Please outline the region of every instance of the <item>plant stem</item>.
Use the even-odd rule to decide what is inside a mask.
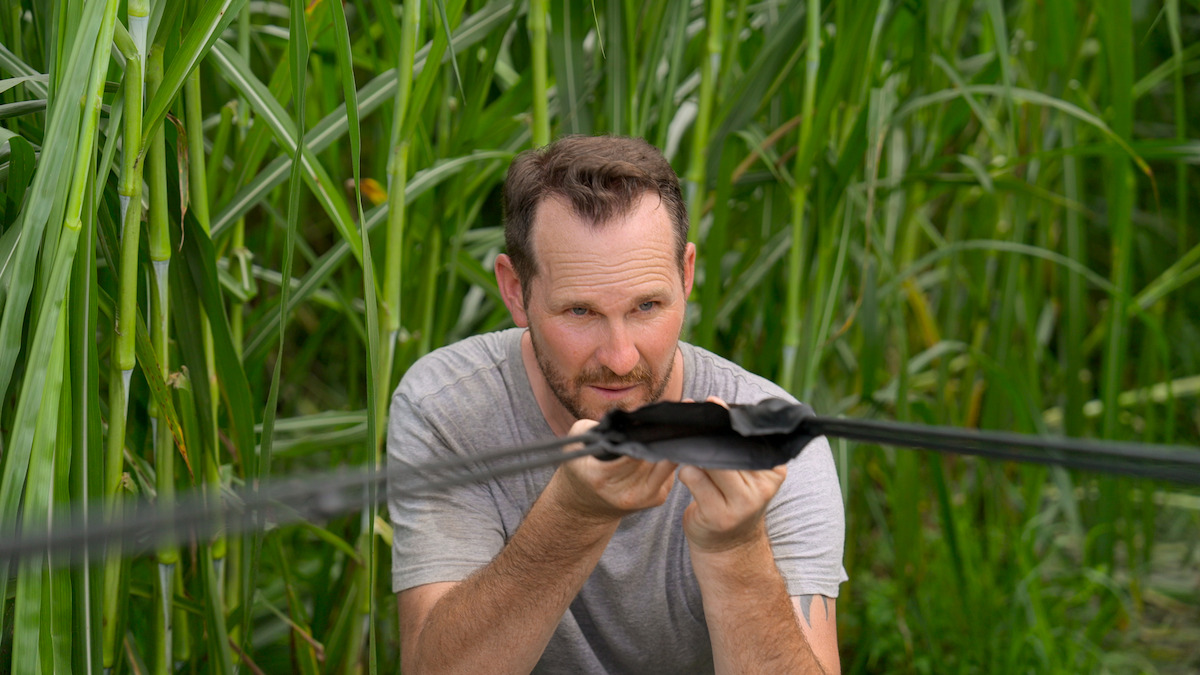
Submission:
[[[815,113],[815,99],[816,79],[820,65],[819,0],[807,0],[807,43],[805,76],[795,170],[793,176],[795,186],[792,192],[791,241],[786,292],[781,386],[794,392],[804,384],[797,379],[801,328],[801,298],[805,297],[804,269],[807,262],[806,235],[804,228],[804,215],[808,198],[809,176],[815,151],[812,145],[813,118]]]
[[[120,189],[122,220],[119,278],[119,307],[116,324],[116,365],[121,372],[132,370],[135,364],[135,324],[137,313],[138,251],[142,211],[142,164],[140,160],[141,116],[143,74],[142,63],[136,56],[127,55],[125,89],[124,146]]]
[[[212,195],[222,195],[222,178],[227,175],[223,166],[231,136],[237,106],[236,102],[231,101],[222,107],[220,111],[220,120],[214,138],[211,157],[207,166],[206,181],[206,186]]]
[[[705,31],[704,53],[701,63],[701,79],[697,113],[692,135],[692,146],[686,184],[689,214],[692,224],[689,237],[693,242],[698,240],[700,227],[706,195],[708,150],[716,78],[723,48],[723,28],[724,0],[709,0]]]
[[[387,402],[390,398],[390,375],[402,323],[401,279],[406,215],[405,196],[407,184],[409,141],[405,135],[406,119],[410,112],[409,107],[413,86],[413,71],[422,2],[416,1],[405,2],[401,30],[401,39],[397,69],[398,84],[394,101],[393,124],[391,132],[391,150],[388,163],[388,210],[383,301],[381,312],[383,318],[378,390],[379,419],[385,419]],[[381,439],[381,429],[375,442],[377,448]]]
[[[1179,0],[1166,0],[1165,5],[1173,56],[1179,61],[1173,73],[1175,138],[1182,145],[1186,139],[1188,122],[1186,114],[1186,91],[1184,84],[1183,49],[1181,35]],[[1176,162],[1176,197],[1178,201],[1176,219],[1177,250],[1186,250],[1188,243],[1187,231],[1189,190],[1187,189],[1188,167],[1187,163],[1181,159]]]
[[[119,510],[128,401],[128,387],[135,361],[134,339],[136,334],[138,267],[138,247],[140,235],[142,207],[142,182],[140,152],[144,79],[142,62],[138,54],[131,52],[125,54],[123,151],[119,191],[122,213],[118,278],[118,304],[114,332],[115,345],[109,392],[109,432],[107,440],[106,487],[111,514]],[[104,610],[104,663],[106,668],[112,667],[116,656],[121,565],[119,548],[114,547],[107,561]]]
[[[527,22],[531,49],[533,105],[532,118],[533,147],[541,147],[550,143],[550,132],[547,88],[547,30],[546,26],[547,10],[546,0],[530,0]]]
[[[151,337],[160,372],[156,374],[146,373],[147,377],[160,377],[165,382],[169,373],[168,327],[169,319],[168,275],[171,253],[167,207],[167,188],[165,142],[165,130],[161,125],[151,137],[147,158],[149,178],[149,204],[148,243],[154,277],[151,298]],[[171,607],[175,580],[174,568],[179,559],[179,552],[173,541],[167,537],[157,556],[159,563],[157,621],[160,629],[156,643],[155,672],[170,673],[173,655]],[[158,409],[154,427],[154,447],[158,508],[172,509],[174,498],[174,444],[162,409]],[[163,52],[161,44],[155,44],[151,49],[147,66],[147,87],[152,98],[161,84],[163,73]]]
[[[210,232],[209,202],[206,166],[199,68],[195,68],[184,84],[185,120],[187,136],[189,168],[189,205],[205,232]]]
[[[185,123],[189,153],[189,204],[198,222],[206,233],[211,233],[203,128],[202,105],[198,67],[189,76],[184,85]],[[218,427],[217,423],[219,406],[217,375],[214,350],[208,316],[202,319],[206,360],[210,390],[215,393],[211,398],[212,409],[209,413],[213,422],[211,429],[215,431]],[[209,440],[219,448],[219,440],[215,436]]]
[[[237,260],[234,269],[234,276],[241,283],[243,291],[254,291],[254,282],[249,270],[252,257],[245,247],[245,217],[239,217],[234,224],[234,230],[231,240],[231,253]],[[235,100],[236,123],[238,132],[235,146],[240,152],[247,147],[247,134],[250,124],[250,105],[241,95]],[[248,3],[242,9],[238,18],[237,44],[239,54],[249,63],[250,57],[250,7]],[[244,346],[244,304],[234,302],[230,308],[230,323],[234,346],[241,357]],[[221,558],[225,555],[221,546]],[[214,547],[214,557],[217,557],[217,551]],[[214,156],[216,147],[214,143]]]
[[[134,41],[139,59],[144,63],[147,55],[146,43],[150,9],[148,0],[129,0],[127,6],[127,13],[130,32]]]

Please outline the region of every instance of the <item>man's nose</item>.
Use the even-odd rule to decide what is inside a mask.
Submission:
[[[618,375],[626,375],[636,367],[640,360],[640,355],[632,336],[622,320],[609,322],[606,340],[597,353],[597,357],[600,363]]]

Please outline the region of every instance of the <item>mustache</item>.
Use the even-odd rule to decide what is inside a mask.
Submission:
[[[585,386],[597,386],[615,389],[637,385],[653,383],[653,374],[646,364],[639,364],[631,371],[623,375],[619,375],[607,367],[601,366],[584,371],[574,378],[575,388],[581,388]]]

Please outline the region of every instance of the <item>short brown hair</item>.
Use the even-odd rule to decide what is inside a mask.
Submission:
[[[504,200],[506,248],[517,277],[527,295],[528,282],[537,275],[537,265],[532,248],[532,224],[539,205],[548,197],[557,196],[566,199],[576,215],[598,225],[629,212],[644,193],[656,193],[668,212],[675,231],[678,262],[682,271],[689,226],[687,211],[682,196],[677,175],[659,150],[641,138],[609,136],[566,136],[542,148],[521,152],[509,167],[503,193]]]

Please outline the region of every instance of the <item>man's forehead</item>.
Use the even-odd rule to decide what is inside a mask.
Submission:
[[[602,227],[612,222],[622,221],[643,207],[666,214],[666,206],[658,192],[651,190],[645,190],[628,201],[597,197],[589,203],[581,201],[577,202],[568,195],[556,192],[549,193],[540,200],[535,210],[533,221],[534,226],[548,214],[557,217],[568,214],[574,219],[598,227]]]
[[[661,199],[656,193],[647,191],[633,201],[627,208],[604,219],[597,220],[584,213],[580,213],[566,196],[555,194],[549,195],[539,203],[531,224],[531,244],[536,257],[547,244],[585,246],[589,244],[589,239],[603,238],[614,230],[632,229],[649,242],[664,238],[673,238],[674,234],[669,214]]]
[[[555,306],[563,304],[598,307],[609,304],[639,304],[645,301],[663,299],[674,294],[682,282],[672,243],[668,237],[656,237],[657,241],[648,241],[630,228],[609,231],[607,236],[562,236],[548,237],[538,255],[538,272],[531,282],[545,302]]]

